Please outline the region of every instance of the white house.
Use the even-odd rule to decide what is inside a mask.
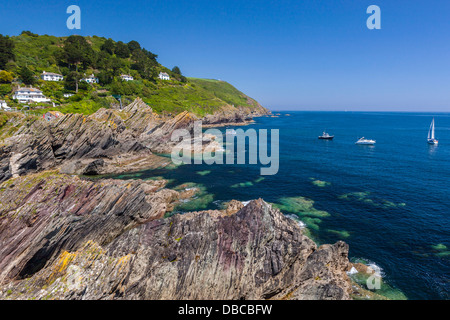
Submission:
[[[94,76],[94,74],[92,74],[92,75],[86,78],[84,78],[80,81],[84,81],[91,84],[94,83],[99,83],[99,79]]]
[[[164,80],[170,80],[170,76],[166,73],[160,72],[159,75],[159,79]]]
[[[0,100],[0,109],[7,111],[9,111],[12,109],[7,105],[6,101],[2,100]]]
[[[43,71],[43,72],[40,77],[41,77],[42,80],[47,81],[61,81],[65,78],[62,75],[54,73]]]
[[[65,93],[62,95],[66,98],[68,98],[74,95],[73,93]]]
[[[121,79],[125,81],[133,81],[134,79],[131,75],[127,75],[124,74],[120,75]]]
[[[44,96],[41,90],[35,88],[29,87],[31,88],[20,88],[20,87],[14,91],[13,99],[17,99],[20,103],[45,102],[50,102],[51,100]]]

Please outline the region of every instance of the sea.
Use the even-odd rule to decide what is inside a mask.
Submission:
[[[172,165],[165,168],[124,174],[114,177],[122,179],[169,179],[167,187],[179,190],[196,187],[200,190],[194,198],[179,205],[172,214],[182,214],[188,211],[223,208],[225,203],[233,199],[245,202],[254,199],[261,198],[277,207],[290,218],[297,220],[304,230],[318,245],[343,240],[350,245],[349,257],[351,261],[364,263],[379,268],[382,279],[382,287],[372,291],[393,299],[449,299],[450,251],[450,113],[334,112],[289,111],[285,112],[274,112],[275,116],[255,118],[255,123],[244,127],[225,127],[219,128],[223,133],[227,129],[279,129],[279,169],[276,175],[260,176],[261,164],[196,164]],[[433,116],[436,124],[436,138],[440,141],[437,146],[427,145],[427,135]],[[355,145],[356,140],[362,137],[377,140],[374,146]],[[335,136],[332,141],[318,140],[323,131]],[[364,282],[355,278],[364,287]],[[246,148],[250,149],[249,141]]]

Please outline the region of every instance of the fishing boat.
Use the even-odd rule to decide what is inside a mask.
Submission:
[[[335,135],[331,136],[327,133],[325,132],[324,131],[322,135],[318,137],[320,139],[327,140],[331,140],[335,137],[333,136]]]
[[[429,128],[428,136],[427,140],[428,144],[432,145],[436,145],[438,144],[438,140],[435,137],[435,124],[434,117]]]
[[[373,145],[377,142],[375,140],[367,139],[363,137],[359,139],[358,140],[355,144],[362,145]]]

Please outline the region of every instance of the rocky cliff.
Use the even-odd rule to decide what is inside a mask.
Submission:
[[[163,166],[169,163],[167,159],[154,155],[154,153],[170,153],[175,142],[171,142],[172,131],[182,128],[192,131],[194,121],[199,120],[196,116],[185,111],[172,118],[163,118],[155,113],[139,98],[122,110],[108,109],[101,109],[90,116],[79,114],[67,114],[50,122],[38,117],[26,117],[22,114],[17,114],[9,119],[0,129],[0,180],[2,181],[28,173],[60,167],[62,172],[70,174],[83,174],[90,175],[123,172],[133,170]],[[229,121],[243,121],[259,114],[257,110],[245,112],[241,110],[229,115]],[[222,122],[227,118],[222,114],[203,120],[207,123]],[[204,147],[215,144],[211,137],[204,137]]]
[[[0,299],[350,299],[352,286],[346,273],[351,265],[348,260],[348,247],[344,242],[319,247],[305,235],[295,221],[289,219],[261,199],[253,201],[245,206],[240,201],[231,201],[224,210],[195,212],[169,216],[175,205],[195,195],[195,189],[167,189],[165,180],[142,180],[86,179],[78,176],[128,171],[168,165],[169,160],[154,153],[169,153],[175,142],[170,140],[173,130],[186,129],[191,132],[197,117],[187,112],[166,119],[156,113],[138,98],[122,110],[102,109],[91,115],[68,114],[51,121],[21,114],[10,114],[0,125]],[[203,119],[205,124],[216,125],[232,122],[242,123],[259,114],[233,108],[234,112],[213,115]],[[215,147],[215,139],[204,134],[201,138],[203,147]]]
[[[303,234],[297,223],[289,219],[261,199],[250,202],[247,206],[231,204],[229,210],[194,212],[162,218],[180,198],[184,197],[183,193],[164,188],[165,181],[140,181],[100,180],[95,182],[52,172],[45,172],[8,180],[0,185],[0,299],[349,299],[351,291],[350,281],[346,273],[349,269],[348,247],[344,242],[318,247]]]

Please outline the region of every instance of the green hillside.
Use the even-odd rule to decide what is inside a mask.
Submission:
[[[9,106],[19,109],[24,106],[12,99],[13,89],[19,86],[31,85],[42,90],[45,96],[51,99],[52,103],[30,104],[33,113],[42,113],[53,108],[54,102],[58,111],[90,114],[103,107],[108,109],[113,104],[118,104],[119,95],[125,104],[139,96],[157,112],[171,114],[187,110],[201,116],[214,112],[227,106],[254,108],[258,103],[224,81],[192,78],[185,78],[177,67],[171,70],[158,63],[156,54],[144,48],[136,41],[125,43],[95,36],[83,37],[79,36],[61,37],[34,34],[25,30],[21,35],[9,37],[0,35],[0,96],[0,100],[6,100]],[[64,81],[43,81],[38,77],[45,71],[64,75]],[[99,83],[89,84],[81,80],[91,75],[99,79]],[[134,76],[134,81],[123,81],[120,77],[121,73]],[[161,71],[169,74],[171,80],[161,80],[157,77]],[[70,97],[63,96],[69,93],[74,95]]]

